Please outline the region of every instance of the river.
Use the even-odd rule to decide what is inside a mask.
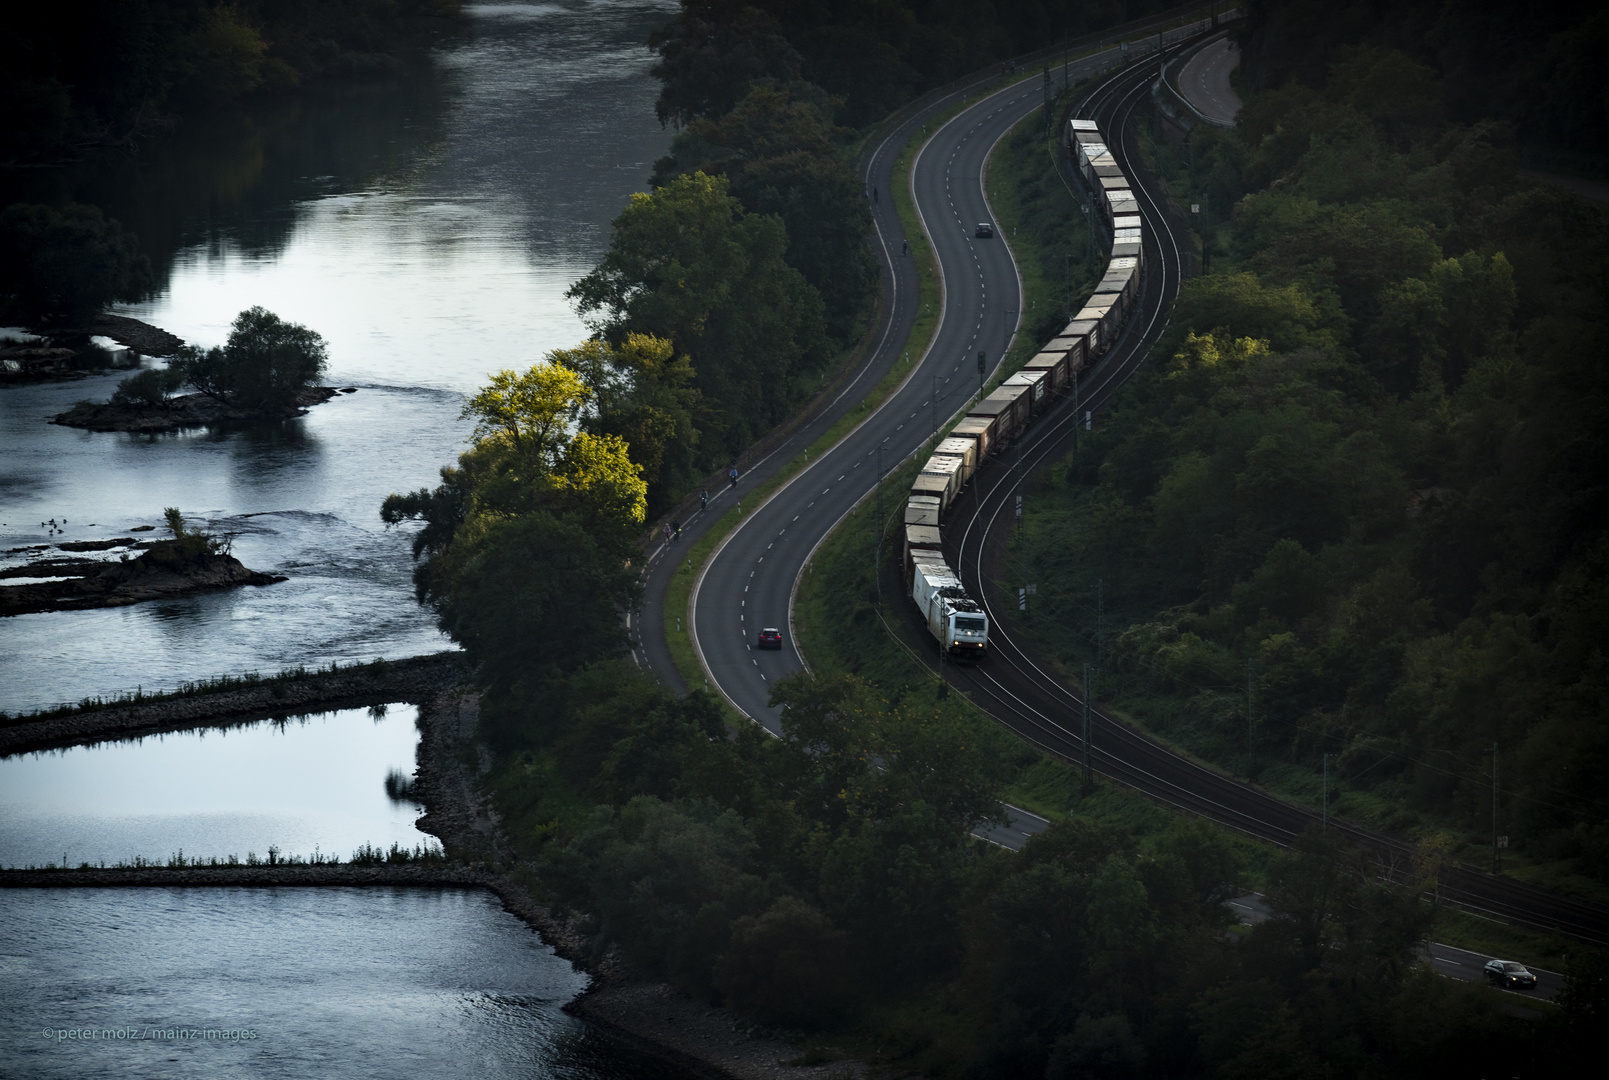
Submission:
[[[220,1078],[386,1080],[402,1077],[489,1080],[687,1080],[687,1073],[643,1058],[560,1010],[586,982],[485,891],[386,888],[131,889],[9,890],[0,899],[0,1072],[15,1080]],[[180,1031],[236,1032],[228,1037],[181,1038]]]
[[[193,124],[119,168],[75,183],[141,236],[166,283],[151,301],[121,309],[204,347],[221,343],[236,313],[256,304],[317,330],[330,342],[330,383],[358,387],[292,423],[165,436],[93,434],[44,423],[78,399],[108,396],[116,375],[0,392],[0,553],[35,544],[129,536],[175,505],[192,521],[235,536],[234,552],[249,567],[288,576],[283,584],[109,610],[0,619],[0,710],[13,712],[226,673],[402,656],[451,647],[413,600],[408,532],[384,529],[376,511],[386,493],[428,485],[464,445],[463,398],[497,368],[525,365],[586,335],[562,292],[606,250],[609,224],[670,144],[655,119],[646,38],[675,2],[568,1],[469,5],[467,24],[401,85],[347,90]],[[0,891],[0,1071],[9,1077],[455,1077],[676,1078],[686,1074],[644,1059],[559,1010],[587,981],[483,891],[407,889],[145,889]],[[267,842],[304,855],[308,846],[346,858],[353,843],[409,842],[414,811],[385,799],[384,772],[412,763],[412,711],[394,706],[383,722],[349,713],[198,736],[192,734],[0,762],[8,820],[0,861],[115,861],[136,856],[259,854]],[[160,1032],[205,1029],[253,1032],[251,1039],[167,1039]]]
[[[655,120],[646,36],[675,9],[674,2],[571,2],[470,5],[466,28],[437,49],[430,68],[398,87],[334,94],[246,117],[197,123],[99,182],[114,215],[138,229],[168,277],[151,301],[119,309],[203,346],[221,344],[236,313],[258,304],[323,333],[330,346],[330,383],[358,388],[287,424],[161,436],[88,433],[43,422],[78,399],[107,397],[120,375],[14,388],[0,395],[0,551],[42,543],[127,536],[137,525],[159,525],[166,506],[235,538],[235,554],[250,568],[289,576],[283,584],[119,609],[0,619],[0,710],[12,712],[224,673],[401,656],[451,647],[413,600],[407,533],[385,530],[376,513],[385,494],[432,484],[465,443],[462,399],[496,369],[529,365],[551,348],[575,345],[587,332],[562,294],[606,250],[609,224],[667,149],[671,137]]]

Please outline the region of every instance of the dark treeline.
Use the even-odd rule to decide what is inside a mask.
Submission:
[[[265,169],[263,143],[277,134],[294,91],[333,83],[392,78],[459,14],[455,0],[367,0],[213,3],[196,0],[107,0],[44,5],[8,27],[7,62],[0,70],[0,241],[0,319],[38,326],[81,325],[109,302],[138,300],[158,285],[182,226],[171,220],[145,220],[154,208],[137,193],[150,187],[200,189],[186,209],[241,199],[245,177]],[[176,148],[168,134],[182,128],[192,134]]]
[[[1602,208],[1517,175],[1513,126],[1497,119],[1456,120],[1442,71],[1398,50],[1329,40],[1326,78],[1289,81],[1249,97],[1234,132],[1198,128],[1179,167],[1207,204],[1212,274],[1186,282],[1160,355],[1046,495],[1022,573],[1037,575],[1046,623],[1068,658],[1101,662],[1104,691],[1194,749],[1316,801],[1321,753],[1335,754],[1350,809],[1372,824],[1420,835],[1439,828],[1491,845],[1493,744],[1498,745],[1502,794],[1498,828],[1525,855],[1609,881],[1609,811],[1600,780],[1609,761],[1604,655],[1609,508],[1602,489],[1609,407],[1603,352],[1609,225]],[[1255,43],[1283,26],[1281,8],[1247,35]],[[1095,610],[1101,581],[1108,619],[1098,641]]]
[[[1601,174],[1609,173],[1609,106],[1601,90],[1609,81],[1609,12],[1589,0],[1560,0],[1528,6],[1494,0],[1445,3],[1440,0],[1354,0],[1348,4],[1320,0],[1254,0],[1249,6],[1254,16],[1241,42],[1245,78],[1252,87],[1271,88],[1295,81],[1319,88],[1347,45],[1365,44],[1399,51],[1437,71],[1446,116],[1465,123],[1494,118],[1514,123],[1519,147],[1540,165],[1554,164]],[[1419,109],[1418,87],[1382,78],[1369,91],[1382,102],[1397,97],[1397,109]]]
[[[282,91],[322,79],[397,71],[401,54],[423,42],[440,20],[458,16],[458,0],[130,0],[70,0],[38,6],[8,27],[6,64],[0,71],[0,108],[6,119],[0,130],[0,167],[47,165],[109,147],[129,148],[183,116],[211,111],[254,93]]]

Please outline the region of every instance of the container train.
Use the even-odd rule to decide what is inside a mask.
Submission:
[[[1079,314],[1016,373],[1004,380],[994,391],[973,404],[925,462],[909,491],[904,520],[903,566],[911,597],[943,654],[957,659],[977,661],[988,655],[989,620],[981,605],[970,596],[943,553],[943,530],[949,509],[986,458],[1011,445],[1052,401],[1076,389],[1078,375],[1109,349],[1138,300],[1143,266],[1143,227],[1133,189],[1113,158],[1095,121],[1073,118],[1066,129],[1069,150],[1114,240],[1106,272]]]

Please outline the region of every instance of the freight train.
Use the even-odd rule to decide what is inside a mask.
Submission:
[[[956,659],[979,660],[987,656],[989,621],[979,602],[970,597],[943,553],[943,526],[950,507],[985,459],[1012,444],[1053,399],[1076,390],[1078,375],[1108,350],[1138,299],[1143,261],[1142,224],[1135,195],[1093,120],[1072,119],[1067,128],[1068,149],[1113,236],[1111,256],[1103,278],[1078,315],[1027,364],[975,404],[938,445],[912,484],[905,509],[903,563],[911,595],[942,652]]]

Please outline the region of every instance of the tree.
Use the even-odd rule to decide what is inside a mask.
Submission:
[[[520,374],[506,368],[492,375],[489,383],[463,406],[461,417],[476,419],[474,436],[477,440],[504,439],[517,453],[542,457],[550,464],[567,443],[566,429],[574,424],[590,394],[577,372],[551,359]]]
[[[141,252],[136,238],[113,219],[106,218],[98,207],[70,203],[60,208],[16,202],[0,213],[0,294],[11,317],[31,324],[70,325],[89,320],[110,302],[139,300],[153,286],[150,262]]]
[[[323,377],[327,364],[327,347],[322,336],[300,324],[288,323],[260,306],[241,311],[232,324],[230,336],[222,348],[215,347],[204,352],[189,346],[181,349],[177,366],[192,387],[221,401],[253,411],[267,411],[294,407],[299,394]]]
[[[673,175],[697,172],[728,175],[731,193],[753,214],[774,214],[783,221],[788,237],[787,259],[823,297],[828,330],[841,346],[852,340],[876,295],[878,270],[867,239],[872,220],[862,183],[845,155],[849,131],[834,126],[824,96],[769,82],[756,84],[730,112],[718,119],[695,118],[672,144],[671,155],[657,163],[653,184],[663,186]]]
[[[714,971],[714,986],[726,995],[734,1010],[768,1023],[794,1028],[825,1027],[846,1014],[853,1002],[849,938],[820,911],[796,897],[782,897],[760,916],[746,915],[733,922],[729,950],[718,959]]]
[[[781,420],[830,356],[820,296],[785,259],[788,238],[778,218],[748,214],[730,193],[727,179],[696,173],[676,178],[651,194],[637,194],[614,223],[611,247],[598,267],[567,292],[604,340],[622,344],[632,332],[670,339],[696,370],[694,381],[710,411],[706,421],[717,438],[700,443],[702,463],[716,462],[748,445],[758,434]]]

